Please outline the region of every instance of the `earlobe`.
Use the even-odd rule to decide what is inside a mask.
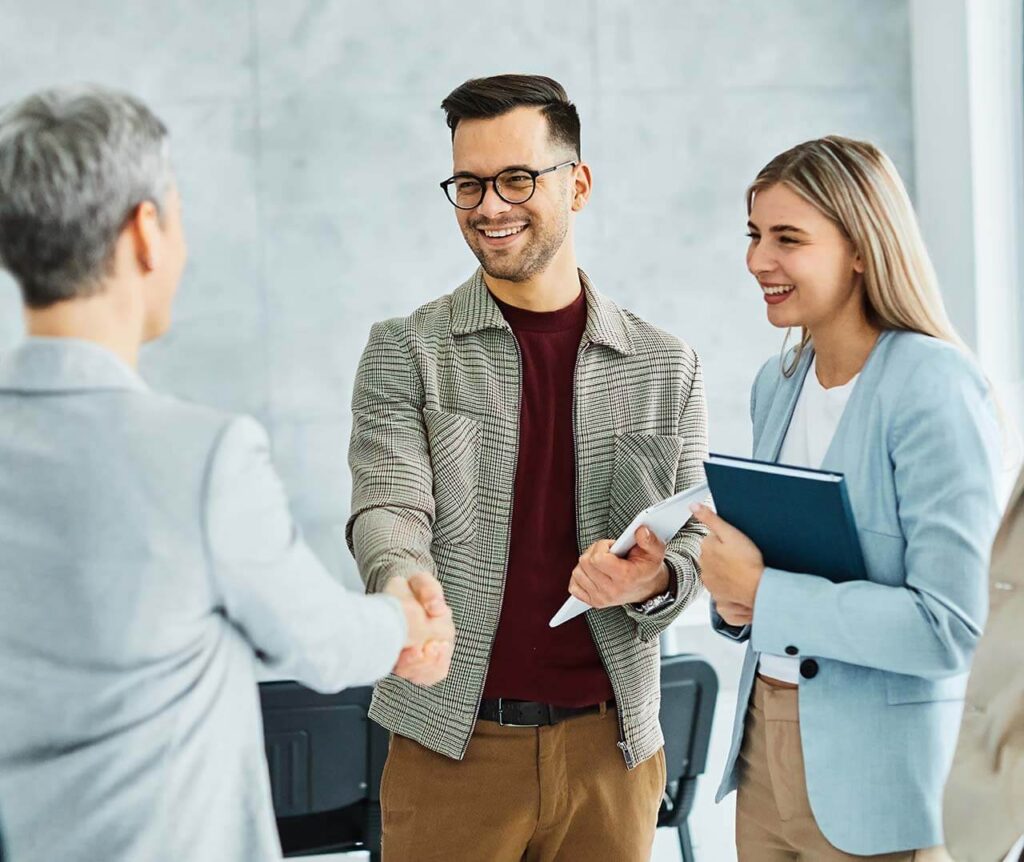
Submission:
[[[592,180],[589,168],[586,164],[581,164],[576,168],[577,173],[575,178],[572,208],[574,212],[580,212],[586,205],[592,190]]]

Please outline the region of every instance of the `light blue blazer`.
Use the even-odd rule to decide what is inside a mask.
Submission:
[[[66,338],[31,338],[0,360],[0,810],[9,857],[17,862],[269,862],[280,857],[260,720],[256,655],[279,677],[292,677],[324,691],[371,681],[390,671],[405,641],[405,619],[390,597],[351,595],[334,582],[300,538],[269,456],[269,441],[257,422],[154,393],[122,360],[98,345]]]
[[[987,561],[1000,514],[997,496],[1001,436],[986,380],[971,361],[948,343],[916,333],[883,332],[858,378],[821,468],[845,474],[869,579],[836,585],[825,578],[767,568],[759,587],[751,626],[730,628],[713,610],[712,622],[723,635],[749,642],[740,683],[732,742],[718,800],[737,787],[744,721],[760,652],[786,655],[788,646],[818,663],[817,674],[801,678],[799,703],[802,744],[810,804],[820,829],[831,843],[847,853],[869,855],[942,844],[941,798],[956,742],[969,663],[987,613]],[[814,352],[809,349],[791,378],[783,377],[778,357],[765,364],[754,382],[751,401],[755,459],[776,461]]]

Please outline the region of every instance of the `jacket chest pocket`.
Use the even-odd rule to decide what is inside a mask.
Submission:
[[[434,540],[452,544],[465,544],[472,541],[476,533],[481,439],[481,425],[479,421],[462,415],[424,408],[423,415],[427,433],[433,477],[433,494],[435,506]]]
[[[676,479],[684,442],[681,437],[669,435],[619,434],[615,441],[615,457],[609,498],[608,537],[615,539],[640,511],[675,493]]]

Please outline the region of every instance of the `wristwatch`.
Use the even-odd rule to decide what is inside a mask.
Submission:
[[[671,603],[675,599],[673,591],[669,590],[640,603],[635,603],[633,606],[636,610],[645,615],[651,615],[659,611]]]

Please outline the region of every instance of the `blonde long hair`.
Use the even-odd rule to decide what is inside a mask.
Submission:
[[[969,349],[957,333],[948,316],[938,286],[937,276],[927,251],[907,192],[892,161],[873,144],[837,136],[829,136],[799,144],[770,160],[747,190],[747,209],[750,214],[756,193],[781,183],[807,201],[835,223],[850,242],[864,265],[862,280],[867,320],[879,328],[919,332],[951,343],[970,355]],[[785,367],[785,344],[783,350],[784,375],[792,376],[812,338],[804,327],[791,364]]]

